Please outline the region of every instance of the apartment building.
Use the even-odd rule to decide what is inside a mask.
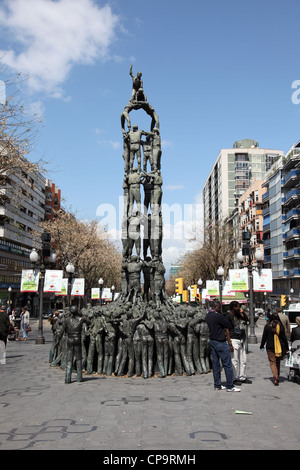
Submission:
[[[1,173],[0,182],[0,301],[13,300],[13,304],[23,304],[31,300],[32,295],[20,293],[21,269],[31,269],[32,265],[29,256],[34,244],[39,243],[34,238],[34,232],[41,231],[39,224],[45,220],[54,219],[61,206],[61,192],[53,183],[38,172],[26,172],[22,169]]]
[[[46,178],[45,187],[45,219],[47,220],[51,220],[55,219],[58,215],[58,213],[61,208],[61,191],[51,180],[47,179]]]
[[[291,289],[294,291],[295,296],[299,297],[300,283],[300,141],[290,148],[286,155],[278,160],[267,175],[263,186],[266,190],[263,196],[263,224],[264,256],[264,267],[272,269],[273,277],[273,295],[290,295]]]
[[[262,197],[264,190],[262,187],[263,179],[258,181],[254,181],[251,185],[243,194],[239,199],[238,203],[239,215],[239,234],[238,236],[240,247],[242,243],[242,232],[250,232],[251,236],[250,241],[254,251],[255,251],[258,246],[262,249],[263,230],[263,212],[262,208],[263,206]]]
[[[282,150],[260,148],[258,142],[254,140],[245,139],[235,142],[232,149],[221,149],[204,185],[203,192],[204,218],[205,226],[224,221],[229,218],[237,206],[239,198],[249,187],[255,181],[263,180],[267,171],[271,168],[272,164],[279,158],[279,156],[284,154]]]
[[[19,293],[21,274],[22,269],[32,268],[29,259],[29,255],[33,246],[33,231],[39,230],[38,225],[45,217],[45,178],[40,174],[36,172],[27,175],[24,171],[14,171],[14,174],[2,174],[0,184],[1,193],[0,218],[0,298],[4,299],[8,297],[8,288],[11,287],[12,291],[12,295]]]
[[[282,169],[282,193],[283,225],[283,243],[284,247],[283,254],[283,263],[284,275],[288,280],[286,287],[290,292],[291,288],[299,294],[300,284],[300,147],[300,142],[298,142],[299,147],[293,148],[288,153]]]

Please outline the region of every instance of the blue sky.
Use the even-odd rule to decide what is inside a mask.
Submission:
[[[131,95],[130,63],[135,73],[142,71],[145,94],[159,116],[161,136],[163,144],[162,171],[164,182],[163,202],[168,206],[177,205],[177,214],[171,219],[164,254],[165,264],[175,263],[178,257],[188,247],[182,227],[190,222],[191,204],[200,203],[203,185],[221,148],[231,148],[236,140],[247,138],[258,140],[260,147],[287,151],[300,137],[300,104],[292,100],[294,81],[300,80],[298,19],[300,12],[300,0],[221,1],[181,0],[117,0],[104,2],[96,0],[1,0],[0,5],[0,57],[12,73],[21,72],[31,76],[22,89],[25,101],[43,116],[43,124],[32,159],[42,156],[49,162],[49,176],[61,190],[67,207],[71,206],[80,218],[93,218],[108,205],[115,208],[118,217],[119,199],[122,194],[123,167],[120,116]],[[131,121],[149,130],[150,122],[139,112],[131,111]]]

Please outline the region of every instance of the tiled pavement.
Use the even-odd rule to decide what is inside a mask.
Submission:
[[[133,452],[154,450],[161,454],[165,451],[185,451],[191,453],[202,450],[247,450],[280,449],[285,450],[300,449],[300,385],[287,380],[288,368],[282,367],[280,387],[273,386],[266,353],[259,350],[259,345],[249,345],[248,364],[248,377],[254,381],[251,385],[241,385],[241,393],[228,393],[224,391],[214,392],[212,374],[148,379],[84,375],[84,382],[77,384],[75,380],[70,384],[64,384],[64,370],[50,367],[48,358],[52,337],[48,322],[44,322],[44,334],[46,341],[44,345],[35,345],[37,328],[34,324],[28,341],[8,341],[6,365],[0,365],[0,450],[92,450]],[[260,319],[255,331],[260,341],[264,320]],[[235,410],[252,412],[252,414],[236,414]]]

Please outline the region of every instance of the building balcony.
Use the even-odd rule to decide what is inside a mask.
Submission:
[[[10,241],[11,242],[22,243],[22,245],[25,245],[29,247],[32,247],[33,241],[33,235],[28,232],[24,231],[24,230],[10,224],[4,223],[4,225],[0,227],[0,238],[3,238]]]
[[[283,234],[283,238],[285,241],[291,238],[299,238],[300,236],[300,228],[298,227],[296,227],[284,233]]]
[[[264,217],[269,214],[270,211],[268,206],[267,208],[263,209],[262,213],[263,217]]]
[[[298,180],[300,176],[300,169],[293,169],[295,170],[291,170],[287,175],[285,175],[282,181],[282,184],[283,188],[295,187],[295,181],[299,181]]]
[[[290,169],[294,169],[298,162],[299,162],[300,158],[299,148],[294,148],[287,156],[287,160],[283,168],[283,170],[287,171]]]
[[[283,204],[284,206],[288,206],[291,202],[300,198],[300,189],[293,189],[287,193],[282,199]]]
[[[287,259],[290,258],[300,258],[300,249],[298,248],[294,248],[283,252],[283,258]]]
[[[262,195],[262,202],[264,202],[268,200],[269,198],[269,191],[268,191]]]
[[[299,276],[300,274],[300,268],[295,268],[291,269],[284,269],[283,274],[284,272],[284,276]]]
[[[299,218],[300,216],[300,209],[292,208],[294,209],[292,209],[285,214],[285,220],[286,222],[293,218]]]

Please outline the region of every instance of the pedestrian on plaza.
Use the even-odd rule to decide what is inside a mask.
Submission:
[[[26,306],[22,308],[21,315],[21,327],[23,336],[22,341],[27,341],[28,339],[28,329],[30,320],[29,315],[29,313]]]
[[[229,331],[231,325],[221,312],[221,305],[219,301],[215,300],[212,304],[212,308],[206,316],[206,322],[210,331],[209,340],[211,355],[215,390],[226,390],[229,392],[240,392],[240,389],[235,387],[233,382],[234,378],[233,373],[233,368],[231,358],[231,351],[233,351],[233,347],[231,341]],[[221,369],[220,360],[221,360],[225,373],[226,379],[226,387],[221,385]]]
[[[56,324],[60,314],[60,312],[56,309],[53,315],[54,316],[49,317],[49,321],[51,325],[52,333],[53,331],[52,345],[50,349],[49,356],[49,363],[52,363],[53,361],[54,356],[55,352],[56,332]]]
[[[289,341],[290,337],[290,322],[288,316],[283,313],[280,307],[278,307],[276,311],[277,312],[281,322],[283,324],[285,331],[286,336]]]
[[[293,346],[293,342],[298,341],[300,341],[300,316],[297,316],[295,320],[297,325],[296,327],[292,328],[291,335],[290,339]]]
[[[56,329],[55,325],[57,321],[60,314],[59,310],[57,308],[52,316],[51,315],[49,322],[50,320],[51,327],[53,334],[55,333]]]
[[[260,345],[260,349],[263,350],[265,345],[270,366],[274,379],[274,385],[277,386],[279,385],[280,368],[280,362],[285,356],[289,349],[288,342],[286,337],[284,328],[277,313],[270,314],[270,321],[265,325]]]
[[[268,322],[271,314],[270,308],[268,308],[265,314],[265,321]]]
[[[245,322],[249,322],[249,319],[245,311],[241,309],[238,301],[232,301],[229,306],[229,311],[225,317],[229,322],[231,326],[229,329],[229,332],[233,349],[231,352],[231,358],[233,367],[234,379],[234,385],[249,384],[253,382],[246,377],[246,368],[247,358],[245,346],[246,333],[244,329],[241,328],[241,321]]]
[[[16,312],[14,308],[9,316],[10,326],[10,330],[13,331],[14,335],[14,337],[15,341],[19,341],[18,337],[19,335],[19,328],[17,328],[16,319]]]
[[[8,315],[4,306],[1,306],[0,309],[0,364],[6,364],[6,348],[8,332],[9,332],[10,323]]]

